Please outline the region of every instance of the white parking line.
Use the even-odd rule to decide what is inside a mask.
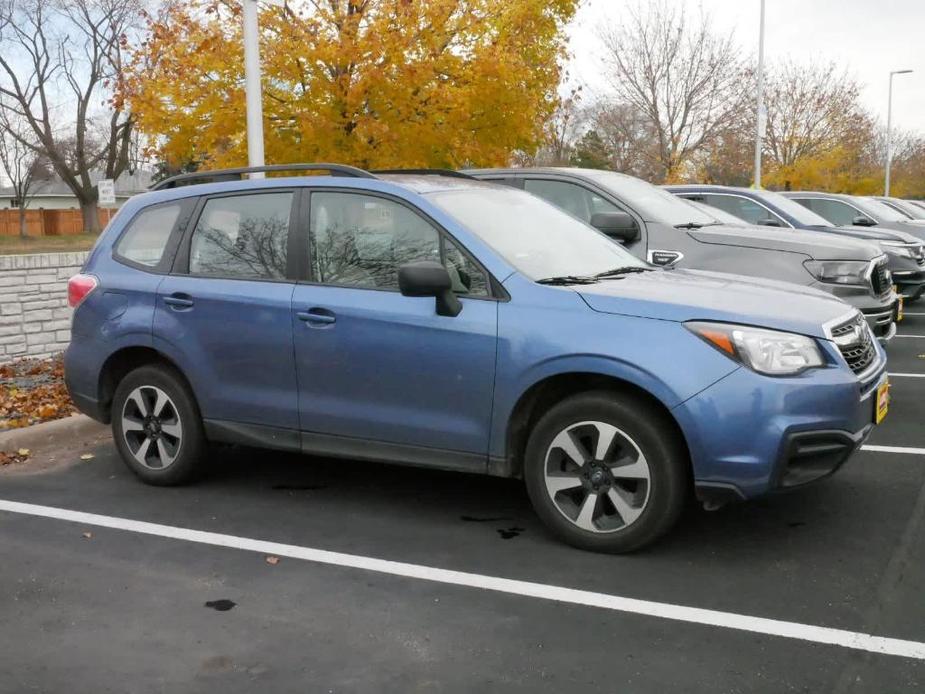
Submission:
[[[925,338],[925,335],[913,334],[900,334],[898,333],[893,336],[896,338]]]
[[[896,453],[920,455],[925,455],[925,448],[888,446],[874,445],[863,445],[860,450],[875,452]]]
[[[880,654],[925,660],[925,643],[879,636],[864,633],[726,612],[624,597],[551,585],[437,568],[235,536],[6,500],[0,500],[0,511],[36,516],[221,547],[225,547],[434,582],[635,614],[794,639]]]
[[[904,311],[904,316],[925,316],[925,313],[916,313],[908,312]]]
[[[925,378],[925,374],[909,373],[901,373],[892,372],[888,373],[889,378],[898,377],[921,378]]]

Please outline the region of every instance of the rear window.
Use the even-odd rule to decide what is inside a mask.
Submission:
[[[153,268],[159,264],[172,231],[181,211],[181,204],[175,203],[149,208],[136,215],[115,246],[115,253],[126,260]]]

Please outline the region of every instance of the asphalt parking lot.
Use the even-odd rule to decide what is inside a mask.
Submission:
[[[173,489],[146,488],[132,477],[107,442],[93,447],[94,459],[38,474],[0,477],[0,692],[300,691],[341,692],[599,691],[604,692],[921,692],[925,686],[925,308],[912,307],[889,351],[893,386],[890,416],[840,474],[818,486],[708,513],[691,511],[672,535],[651,549],[632,556],[603,556],[573,550],[549,538],[533,515],[520,482],[463,475],[230,449],[216,452],[210,477],[196,486]]]

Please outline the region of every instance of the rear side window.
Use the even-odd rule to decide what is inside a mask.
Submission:
[[[148,208],[136,215],[115,246],[115,253],[126,260],[150,267],[156,267],[160,262],[172,230],[181,212],[181,205],[177,203]]]
[[[282,192],[213,198],[206,202],[192,235],[189,258],[189,270],[191,274],[247,279],[282,279],[286,278],[288,236],[293,192]]]

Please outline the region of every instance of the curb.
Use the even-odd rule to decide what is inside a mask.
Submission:
[[[55,443],[55,439],[61,437],[75,438],[80,437],[108,434],[110,428],[84,415],[78,415],[41,423],[27,427],[0,432],[0,450],[14,450],[19,448],[40,449],[46,445]]]

